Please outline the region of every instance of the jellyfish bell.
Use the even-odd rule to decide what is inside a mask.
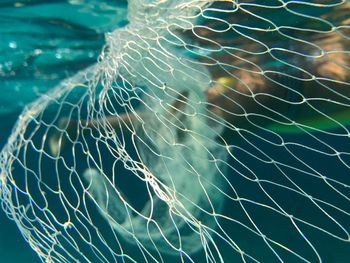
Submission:
[[[201,249],[201,238],[196,232],[205,226],[209,227],[205,214],[197,212],[192,206],[194,199],[188,200],[189,193],[181,191],[175,194],[172,189],[148,172],[148,176],[147,183],[152,190],[150,195],[144,206],[139,210],[132,208],[129,212],[124,208],[132,203],[117,185],[115,186],[108,181],[108,177],[100,173],[94,168],[85,169],[83,176],[88,184],[87,190],[91,199],[98,205],[99,211],[116,233],[133,245],[136,240],[148,246],[147,243],[151,240],[158,245],[150,249],[157,250],[163,253],[173,255],[177,255],[180,248],[188,253],[192,253]],[[198,198],[198,189],[192,188],[192,198]],[[181,242],[179,243],[177,232],[182,232]],[[182,183],[183,188],[187,186]],[[183,198],[187,198],[185,202]]]

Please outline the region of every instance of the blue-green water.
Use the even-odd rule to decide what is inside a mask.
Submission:
[[[0,262],[5,263],[40,262],[40,261],[33,251],[25,241],[21,235],[15,223],[7,218],[1,210],[0,217],[0,256],[1,254]],[[0,115],[1,126],[0,137],[0,142],[1,148],[6,141],[17,118],[20,112],[14,112],[12,113],[4,114]]]
[[[124,26],[126,22],[126,3],[122,1],[59,1],[0,1],[0,71],[2,95],[0,101],[0,113],[7,113],[20,110],[23,106],[51,88],[61,80],[65,78],[95,62],[104,42],[104,33],[113,31],[113,29]]]
[[[95,62],[104,42],[104,33],[111,31],[126,24],[126,0],[110,1],[99,0],[77,1],[52,0],[48,1],[36,0],[19,1],[3,0],[0,4],[0,85],[1,89],[0,104],[0,147],[2,148],[11,132],[13,126],[24,106],[29,103],[67,77]],[[9,220],[1,210],[0,215],[0,263],[41,262],[36,255],[22,237],[14,222]]]

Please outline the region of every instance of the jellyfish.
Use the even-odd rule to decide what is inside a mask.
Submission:
[[[348,114],[350,104],[349,3],[344,1],[277,1],[129,0],[128,5],[128,25],[106,34],[106,43],[97,62],[67,79],[26,107],[20,116],[0,156],[0,195],[4,212],[15,221],[23,236],[43,262],[328,262],[346,261],[349,257],[349,146]]]

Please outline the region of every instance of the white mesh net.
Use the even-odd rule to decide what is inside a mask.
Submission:
[[[348,128],[350,112],[350,5],[348,1],[334,0],[282,1],[262,0],[203,1],[197,0],[129,0],[128,26],[106,35],[106,43],[98,63],[68,79],[27,107],[21,115],[1,155],[0,161],[1,177],[0,191],[3,209],[17,224],[24,237],[44,262],[320,262],[340,262],[349,258],[350,200],[350,133]]]

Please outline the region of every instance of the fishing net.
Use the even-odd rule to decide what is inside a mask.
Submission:
[[[130,0],[128,4],[128,25],[106,35],[106,43],[96,64],[76,74],[25,108],[1,153],[0,163],[1,175],[0,191],[3,210],[18,226],[25,239],[44,262],[338,262],[344,262],[349,257],[350,201],[350,134],[348,129],[350,109],[350,2],[340,0],[274,1]]]

